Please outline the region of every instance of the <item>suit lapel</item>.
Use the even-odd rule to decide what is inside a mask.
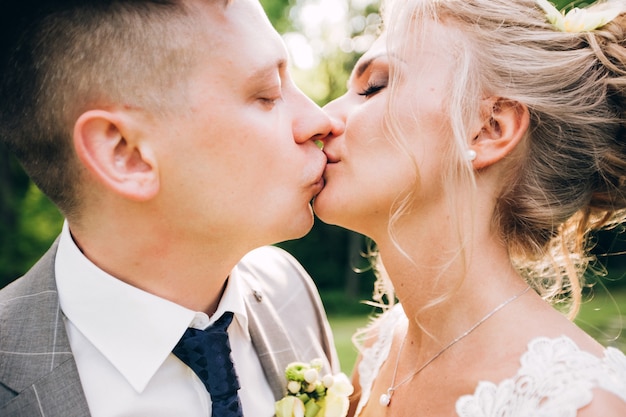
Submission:
[[[90,414],[78,375],[75,363],[72,358],[62,363],[35,383],[21,392],[4,406],[0,406],[0,415],[15,417],[33,417],[37,416],[54,417],[86,417]]]
[[[2,398],[0,402],[0,415],[21,416],[32,416],[45,415],[49,417],[89,416],[88,409],[63,321],[63,315],[60,309],[54,274],[54,262],[57,245],[56,242],[42,259],[19,281],[11,285],[5,299],[4,312],[7,324],[3,326],[11,336],[0,339],[0,382],[14,394]]]
[[[276,400],[282,398],[285,394],[286,386],[285,369],[288,364],[297,360],[296,354],[280,318],[271,304],[269,300],[265,299],[259,291],[253,289],[245,298],[248,315],[248,323],[251,339]],[[262,323],[274,323],[270,326],[263,326]]]

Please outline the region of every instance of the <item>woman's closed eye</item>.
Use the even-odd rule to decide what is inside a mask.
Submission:
[[[363,96],[367,98],[372,96],[376,94],[388,86],[387,85],[386,83],[373,83],[371,81],[363,91],[358,93],[358,95]]]

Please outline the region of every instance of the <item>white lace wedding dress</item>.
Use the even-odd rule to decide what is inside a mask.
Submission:
[[[588,404],[592,399],[592,389],[599,388],[611,392],[626,401],[626,356],[616,348],[606,348],[604,357],[600,358],[579,349],[571,339],[563,336],[555,339],[543,338],[536,338],[529,343],[527,352],[520,358],[520,367],[515,377],[496,383],[484,381],[479,383],[473,395],[466,395],[459,398],[456,403],[456,411],[459,417],[575,417],[578,410]],[[362,359],[358,367],[362,392],[356,412],[357,417],[370,398],[371,388],[380,368],[388,357],[395,327],[407,320],[401,305],[397,305],[379,318],[380,322],[377,327],[379,336],[375,343],[362,352]],[[371,400],[378,402],[378,397]]]

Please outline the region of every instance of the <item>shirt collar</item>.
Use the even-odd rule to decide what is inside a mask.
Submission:
[[[128,381],[137,392],[141,393],[175,346],[187,327],[205,328],[227,311],[235,313],[235,321],[246,338],[250,339],[247,316],[240,279],[235,270],[231,275],[216,312],[210,319],[205,313],[196,312],[127,284],[103,271],[85,257],[72,239],[67,222],[65,222],[61,233],[55,265],[56,279],[62,311],[69,320],[112,364]]]

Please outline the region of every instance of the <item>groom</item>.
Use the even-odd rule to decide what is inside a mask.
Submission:
[[[225,338],[230,349],[239,386],[235,400],[248,416],[272,416],[274,401],[285,394],[284,369],[288,362],[323,358],[327,372],[338,371],[332,338],[317,292],[299,263],[282,251],[265,245],[305,235],[313,223],[310,201],[321,189],[326,158],[313,142],[333,129],[328,118],[296,88],[288,73],[286,49],[256,0],[69,0],[35,1],[11,2],[2,22],[0,138],[14,151],[35,183],[54,201],[66,218],[62,233],[52,247],[27,274],[0,292],[0,416],[61,417],[128,415],[145,416],[208,416],[215,400],[204,375],[171,351],[185,344],[183,334],[210,329],[213,322],[228,325]]]

